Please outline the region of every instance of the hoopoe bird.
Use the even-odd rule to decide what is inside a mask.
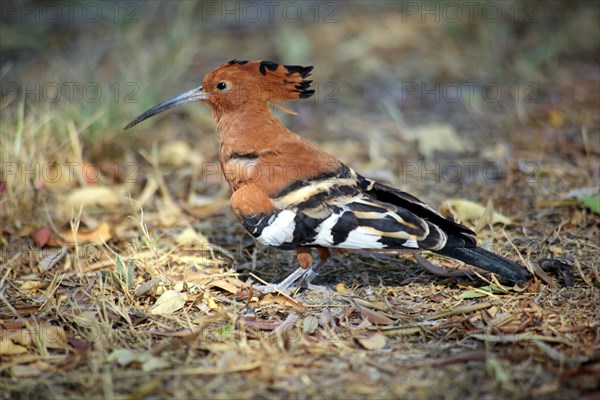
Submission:
[[[280,249],[297,251],[298,269],[277,286],[281,290],[286,290],[299,281],[309,284],[330,255],[329,249],[380,251],[388,249],[428,250],[495,273],[515,282],[524,283],[530,275],[528,270],[516,263],[477,246],[472,230],[440,215],[434,209],[410,194],[364,177],[315,145],[287,129],[272,113],[271,105],[281,107],[277,103],[310,97],[315,93],[310,88],[311,80],[307,80],[313,66],[284,65],[268,61],[246,61],[232,60],[208,73],[200,86],[147,110],[125,126],[126,130],[146,119],[177,106],[191,102],[203,102],[209,105],[216,121],[220,147],[220,164],[232,192],[231,205],[234,214],[248,232],[260,243]],[[313,268],[312,248],[317,250],[319,261]]]

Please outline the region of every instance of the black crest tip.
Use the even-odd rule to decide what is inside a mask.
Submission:
[[[266,76],[267,72],[267,68],[270,71],[276,71],[279,66],[279,64],[271,61],[261,61],[259,67],[259,69],[260,73]]]
[[[243,65],[249,62],[246,60],[231,59],[227,64],[229,65],[236,64]]]
[[[303,67],[305,66],[291,65],[284,65],[284,66],[287,70],[288,71],[287,76],[289,76],[295,73],[299,73],[302,78],[306,78],[310,74],[313,69],[313,66],[309,66]]]
[[[314,93],[316,91],[312,90],[302,90],[304,91],[300,91],[299,97],[302,99],[305,99],[311,97]]]

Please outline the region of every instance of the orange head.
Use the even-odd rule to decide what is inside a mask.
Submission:
[[[197,101],[203,101],[209,104],[215,113],[220,115],[224,113],[234,112],[248,105],[253,106],[302,98],[307,98],[313,95],[314,91],[309,88],[312,81],[303,79],[309,76],[314,67],[310,66],[305,67],[292,65],[284,65],[269,61],[246,61],[232,60],[208,73],[204,78],[201,86],[162,103],[148,110],[137,117],[123,129],[128,129],[140,122],[152,116],[182,104]]]

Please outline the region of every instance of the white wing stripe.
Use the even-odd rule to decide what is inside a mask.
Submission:
[[[293,236],[296,225],[294,219],[296,215],[295,210],[284,210],[279,213],[276,216],[273,220],[269,219],[269,225],[263,229],[262,234],[256,239],[260,242],[267,245],[275,246],[279,246],[285,243],[291,243],[293,240]]]

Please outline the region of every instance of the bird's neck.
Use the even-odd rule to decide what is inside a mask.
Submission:
[[[281,135],[290,134],[288,130],[275,117],[266,103],[252,103],[229,111],[215,111],[215,116],[217,123],[217,128],[221,150],[221,161],[232,154],[242,154],[248,152],[263,152],[275,138]]]
[[[267,176],[265,162],[270,159],[271,148],[276,141],[287,135],[293,135],[275,118],[267,104],[251,104],[232,111],[215,112],[220,147],[219,158],[223,173],[230,186],[234,192],[247,184],[261,180]]]
[[[268,105],[262,106],[249,106],[238,109],[234,112],[215,113],[220,143],[220,163],[226,179],[234,192],[247,185],[251,185],[270,195],[279,192],[293,181],[315,176],[324,171],[337,169],[341,164],[337,160],[314,145],[290,131],[273,115]]]

